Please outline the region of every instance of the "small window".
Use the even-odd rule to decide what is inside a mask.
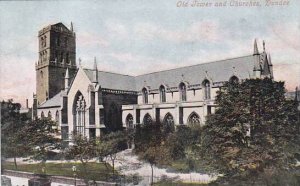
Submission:
[[[144,87],[142,91],[143,97],[143,102],[144,104],[148,104],[148,90],[145,88]]]
[[[186,85],[183,83],[182,82],[179,86],[180,94],[181,101],[186,101],[187,100],[186,91]]]
[[[203,84],[204,90],[204,99],[210,99],[211,98],[210,87],[210,83],[207,79],[205,80],[204,80],[202,84]]]
[[[163,103],[167,102],[166,101],[166,91],[164,86],[162,84],[160,87],[160,101]]]
[[[48,119],[52,119],[52,115],[50,111],[48,113]]]

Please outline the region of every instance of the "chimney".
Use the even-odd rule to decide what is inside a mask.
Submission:
[[[26,109],[30,108],[28,106],[28,99],[26,99]]]

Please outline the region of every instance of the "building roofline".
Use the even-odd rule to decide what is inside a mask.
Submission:
[[[190,65],[180,67],[174,68],[163,70],[152,72],[139,75],[135,76],[136,77],[146,75],[158,73],[167,71],[171,71],[173,70],[185,68],[190,67],[202,65],[214,63],[226,61],[240,58],[248,57],[253,56],[252,53],[251,55],[247,55],[238,57],[229,58],[221,59],[223,60],[212,61],[201,63]]]
[[[167,69],[165,70],[161,70],[153,72],[146,73],[138,75],[133,75],[123,74],[115,72],[107,71],[102,71],[98,70],[98,72],[109,73],[119,75],[133,77],[138,77],[140,76],[153,74],[163,72],[170,71],[174,70],[179,69],[190,67],[201,65],[203,65],[207,64],[220,62],[236,59],[248,57],[253,56],[253,54],[251,54],[247,55],[238,57],[229,58],[221,59],[223,60],[212,61],[201,63],[190,65],[174,68]],[[93,71],[93,69],[87,68],[83,68],[83,70],[86,70]]]

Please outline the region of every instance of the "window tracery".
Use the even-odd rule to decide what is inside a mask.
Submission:
[[[78,95],[78,98],[76,102],[76,132],[80,134],[85,135],[85,119],[86,107],[86,103],[84,98],[81,94],[79,97]]]

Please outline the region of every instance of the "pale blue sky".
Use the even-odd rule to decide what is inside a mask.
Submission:
[[[182,8],[176,7],[177,1],[113,0],[111,1],[17,1],[13,2],[5,1],[0,1],[0,68],[1,72],[0,95],[1,99],[13,98],[17,101],[24,103],[26,97],[31,98],[35,88],[35,75],[34,64],[37,60],[37,33],[42,27],[59,22],[64,23],[67,27],[73,21],[77,39],[77,58],[81,58],[83,67],[92,67],[94,55],[98,58],[98,69],[134,75],[138,74],[183,66],[251,54],[253,50],[253,38],[258,38],[260,51],[262,48],[262,39],[266,40],[266,50],[271,53],[274,66],[276,80],[285,80],[289,90],[300,84],[300,2],[296,0],[289,0],[289,6],[278,6],[266,7],[263,0],[256,0],[261,2],[262,7],[224,7],[196,8],[190,7]],[[220,0],[207,0],[204,2],[225,2]]]

